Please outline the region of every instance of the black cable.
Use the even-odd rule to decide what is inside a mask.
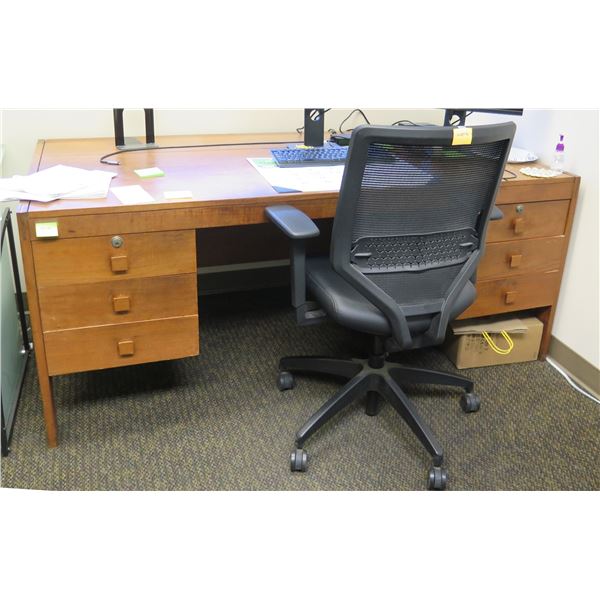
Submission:
[[[371,124],[370,122],[363,111],[359,108],[355,109],[343,120],[338,129],[340,134],[344,133],[343,126],[343,125],[354,113],[358,112],[363,117],[367,124]]]
[[[505,180],[509,180],[517,178],[518,176],[517,174],[507,169],[505,169],[504,172],[502,179]],[[505,174],[508,173],[513,176],[511,177],[506,177]]]
[[[391,124],[391,126],[404,125],[409,125],[416,126],[418,125],[409,120],[400,120]]]
[[[157,146],[149,148],[145,147],[126,149],[124,149],[105,155],[99,159],[102,164],[115,165],[120,165],[120,163],[116,161],[106,161],[107,158],[123,153],[142,151],[174,149],[199,148],[217,147],[238,146],[267,145],[298,143],[298,139],[291,141],[268,141],[254,142],[232,143],[210,144],[180,145],[182,146]]]

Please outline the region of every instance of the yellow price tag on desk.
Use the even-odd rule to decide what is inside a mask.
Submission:
[[[58,230],[58,222],[35,222],[35,232],[37,238],[55,238],[59,237]]]
[[[452,145],[470,145],[472,142],[472,128],[468,127],[458,127],[453,130],[453,134]]]

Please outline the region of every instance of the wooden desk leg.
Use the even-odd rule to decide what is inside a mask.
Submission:
[[[555,306],[550,306],[543,309],[538,313],[537,318],[544,323],[544,327],[538,356],[538,360],[544,361],[547,355],[550,343],[551,333],[555,310]]]
[[[52,383],[52,378],[47,376],[43,377],[40,373],[40,369],[38,367],[38,373],[43,411],[44,419],[46,428],[47,442],[49,447],[55,447],[58,445],[56,412],[53,398]]]
[[[56,412],[52,392],[52,380],[48,373],[45,350],[40,310],[38,299],[37,286],[31,242],[29,239],[27,218],[25,213],[18,213],[18,218],[20,238],[30,320],[36,364],[40,388],[47,438],[48,446],[55,447],[58,445]]]

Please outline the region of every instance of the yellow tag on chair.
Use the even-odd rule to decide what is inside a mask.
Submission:
[[[453,134],[452,145],[470,145],[472,142],[472,128],[468,127],[458,127],[453,129]]]

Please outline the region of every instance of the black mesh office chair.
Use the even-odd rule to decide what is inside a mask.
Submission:
[[[438,127],[393,127],[361,126],[353,132],[333,227],[330,257],[305,258],[304,240],[319,235],[319,229],[304,213],[290,206],[274,206],[266,209],[267,217],[292,239],[292,300],[299,324],[317,323],[327,316],[345,327],[374,336],[368,360],[348,360],[320,357],[286,357],[279,364],[278,389],[285,390],[294,387],[293,372],[325,373],[348,379],[347,383],[314,414],[299,431],[291,458],[292,471],[304,471],[307,466],[306,440],[329,419],[353,401],[367,396],[367,414],[376,415],[380,397],[390,401],[434,459],[428,477],[428,489],[445,489],[447,481],[442,448],[401,387],[403,382],[441,384],[464,388],[461,403],[464,412],[478,411],[480,403],[470,380],[457,375],[404,366],[387,360],[388,352],[439,345],[444,339],[449,321],[461,314],[475,300],[475,271],[483,250],[487,226],[494,209],[494,203],[515,129],[513,122],[468,128]],[[306,299],[306,283],[315,300]]]

